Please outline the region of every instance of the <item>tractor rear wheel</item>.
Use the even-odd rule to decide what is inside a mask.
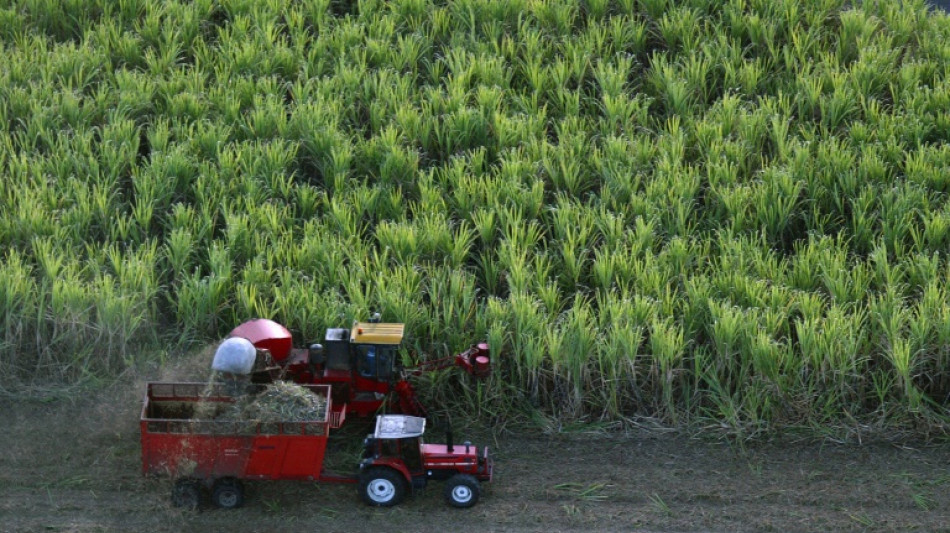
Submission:
[[[242,484],[239,480],[232,478],[223,478],[216,481],[212,493],[212,502],[217,506],[221,508],[230,509],[237,508],[243,505],[244,497],[244,492]]]
[[[200,503],[200,498],[201,494],[199,482],[195,479],[183,478],[176,481],[172,490],[172,504],[176,507],[192,510],[197,509]]]
[[[473,506],[477,503],[480,493],[480,486],[478,481],[475,477],[465,474],[457,474],[447,480],[444,489],[444,495],[448,504],[457,508],[468,508]]]
[[[404,499],[406,492],[406,481],[402,475],[392,468],[382,467],[376,467],[368,470],[360,476],[359,491],[364,502],[371,506],[388,507],[399,504]]]

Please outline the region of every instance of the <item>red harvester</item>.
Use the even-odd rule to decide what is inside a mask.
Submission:
[[[273,364],[266,369],[255,374],[254,380],[260,382],[282,378],[302,384],[327,384],[333,386],[334,408],[340,411],[365,416],[375,413],[386,403],[389,411],[423,417],[427,416],[427,409],[420,403],[408,377],[455,366],[476,378],[486,378],[491,372],[490,350],[486,343],[473,344],[468,350],[454,356],[426,362],[410,368],[400,368],[397,350],[403,339],[404,325],[400,323],[355,322],[350,329],[332,328],[327,330],[323,344],[314,344],[306,349],[294,349],[292,335],[284,326],[267,319],[258,319],[244,323],[233,330],[230,335],[247,339],[259,350],[268,353]]]

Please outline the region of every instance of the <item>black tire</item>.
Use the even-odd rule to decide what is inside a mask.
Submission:
[[[406,481],[402,475],[394,469],[385,467],[376,467],[368,470],[360,476],[359,491],[361,497],[365,503],[371,506],[386,507],[394,506],[402,502],[405,497],[407,489]]]
[[[212,502],[218,507],[226,509],[234,509],[242,506],[244,502],[244,492],[242,483],[239,480],[231,478],[223,478],[215,482],[212,494]]]
[[[480,494],[480,485],[477,479],[471,475],[463,474],[457,474],[446,481],[444,488],[444,495],[447,502],[450,506],[457,508],[468,508],[473,506],[478,502]]]
[[[201,494],[200,485],[197,480],[191,479],[180,479],[175,482],[172,492],[171,498],[173,506],[184,509],[193,510],[199,507]]]

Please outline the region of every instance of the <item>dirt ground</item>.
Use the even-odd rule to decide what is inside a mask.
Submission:
[[[182,511],[169,505],[171,481],[141,477],[138,420],[144,380],[136,378],[81,400],[62,392],[47,401],[0,399],[0,531],[198,531],[202,532],[341,531],[649,531],[653,532],[776,531],[950,531],[950,446],[943,444],[882,444],[841,445],[825,442],[750,445],[741,450],[727,442],[694,440],[678,434],[646,431],[591,435],[507,431],[494,437],[489,428],[456,429],[456,439],[489,444],[496,461],[495,482],[485,485],[480,504],[469,510],[455,510],[444,505],[439,482],[393,509],[372,509],[361,503],[354,486],[290,482],[250,482],[245,507],[227,511],[205,505],[197,511]],[[343,468],[354,468],[363,429],[357,426],[331,443]],[[439,441],[442,435],[431,433],[428,440]]]

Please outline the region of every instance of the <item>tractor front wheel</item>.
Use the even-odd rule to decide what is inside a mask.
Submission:
[[[406,492],[406,481],[400,473],[390,468],[382,467],[376,467],[368,470],[360,476],[359,491],[364,502],[371,506],[388,507],[399,504],[404,499]]]
[[[457,508],[468,508],[473,506],[477,503],[480,493],[480,486],[478,480],[471,475],[461,474],[457,474],[447,480],[444,489],[444,495],[448,504]]]
[[[212,500],[215,505],[221,508],[230,509],[238,508],[243,505],[244,497],[243,486],[239,480],[232,478],[223,478],[216,481],[212,493]]]

